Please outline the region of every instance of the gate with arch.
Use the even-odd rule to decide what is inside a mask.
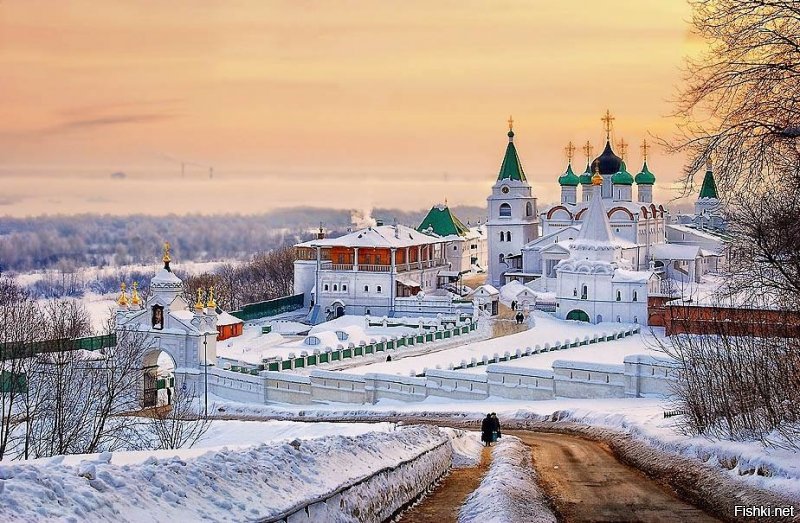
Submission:
[[[574,309],[567,314],[566,319],[569,320],[573,320],[586,322],[590,322],[590,319],[587,313],[582,310],[578,309]]]
[[[169,404],[172,400],[174,384],[175,361],[171,354],[163,349],[153,348],[142,357],[142,385],[143,389],[142,404],[144,408],[156,407]]]

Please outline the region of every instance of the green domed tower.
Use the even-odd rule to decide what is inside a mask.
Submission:
[[[565,149],[568,157],[568,165],[566,171],[558,178],[558,182],[561,187],[561,203],[568,203],[575,204],[577,197],[577,187],[580,182],[580,178],[573,172],[571,162],[575,148],[571,141]]]

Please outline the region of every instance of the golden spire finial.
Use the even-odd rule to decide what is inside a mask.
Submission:
[[[211,309],[216,309],[217,305],[214,298],[214,287],[210,285],[208,292],[208,298],[206,306]]]
[[[512,116],[510,115],[507,124],[508,122],[509,131],[512,132],[513,132],[513,123],[514,121]]]
[[[599,168],[598,166],[595,166],[594,173],[591,180],[592,180],[592,185],[594,186],[598,186],[602,184],[603,183],[603,179],[600,173]]]
[[[200,311],[204,308],[204,303],[203,305],[201,294],[202,296],[202,289],[198,287],[197,292],[197,300],[194,306],[195,310]]]
[[[610,140],[610,135],[612,127],[612,123],[615,118],[611,114],[609,110],[607,110],[605,115],[601,119],[604,123],[604,129],[606,132],[607,140]]]
[[[587,140],[585,144],[582,148],[585,154],[587,159],[587,163],[591,160],[591,156],[593,151],[593,147],[590,142],[590,141]]]
[[[620,156],[624,161],[629,143],[625,142],[624,138],[622,138],[618,141],[617,145],[620,151]]]
[[[126,291],[126,284],[123,282],[122,281],[120,285],[121,291],[121,293],[117,301],[117,304],[121,307],[125,307],[128,305],[128,301]]]
[[[569,163],[571,164],[571,163],[575,149],[574,143],[570,141],[565,149],[565,151],[567,155]]]
[[[706,170],[708,171],[712,171],[712,159],[710,154],[706,160]]]
[[[137,306],[141,305],[142,301],[138,293],[138,282],[134,281],[132,284],[132,294],[131,301],[132,305]]]
[[[165,263],[169,263],[171,260],[170,253],[170,249],[171,247],[169,242],[165,240],[164,244],[162,261]]]
[[[647,153],[649,149],[651,146],[647,143],[646,139],[647,138],[643,139],[642,146],[641,144],[640,148],[642,151],[643,157],[643,161],[646,162],[647,160]]]

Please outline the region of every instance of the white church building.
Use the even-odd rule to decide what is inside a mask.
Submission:
[[[536,199],[526,178],[513,141],[513,129],[509,133],[509,142],[499,176],[488,199],[487,240],[489,244],[489,282],[498,287],[513,281],[522,283],[535,292],[556,296],[556,314],[560,317],[594,322],[607,321],[647,323],[647,295],[663,292],[662,279],[674,279],[698,283],[704,274],[722,269],[726,255],[724,238],[692,230],[677,230],[679,225],[670,223],[670,216],[664,205],[653,201],[653,187],[656,180],[647,163],[648,143],[642,143],[643,161],[641,170],[635,176],[628,172],[624,157],[627,146],[623,139],[619,144],[620,156],[615,153],[611,144],[611,124],[613,117],[607,112],[604,118],[606,141],[602,154],[590,161],[592,146],[588,141],[583,149],[587,158],[586,170],[579,176],[572,171],[572,156],[575,148],[570,144],[567,149],[569,161],[566,171],[558,179],[561,189],[560,202],[536,213]],[[718,202],[715,190],[705,189],[698,200],[706,215]],[[713,185],[713,176],[709,168],[703,187]]]

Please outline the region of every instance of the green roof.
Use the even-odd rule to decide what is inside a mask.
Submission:
[[[579,179],[580,183],[584,185],[591,185],[592,183],[592,174],[590,170],[590,165],[587,161],[586,170],[580,175]]]
[[[498,180],[509,179],[509,180],[526,181],[525,175],[515,147],[513,141],[514,131],[508,131],[509,140],[504,159],[498,176]]]
[[[649,171],[646,161],[645,161],[641,170],[635,177],[635,182],[640,185],[653,185],[655,182],[655,175]]]
[[[436,205],[431,208],[429,212],[417,228],[418,232],[427,233],[430,228],[434,234],[441,236],[457,235],[462,236],[468,234],[469,228],[465,225],[450,211],[449,207],[442,205]]]
[[[580,182],[579,178],[573,171],[570,163],[567,168],[564,174],[558,178],[558,181],[561,186],[577,186]]]
[[[700,193],[700,198],[718,198],[717,190],[714,178],[711,169],[708,169],[705,174],[702,185]]]
[[[612,176],[611,180],[612,184],[621,185],[632,185],[634,181],[633,177],[626,169],[626,165],[624,161],[621,161],[620,166],[620,170]]]

